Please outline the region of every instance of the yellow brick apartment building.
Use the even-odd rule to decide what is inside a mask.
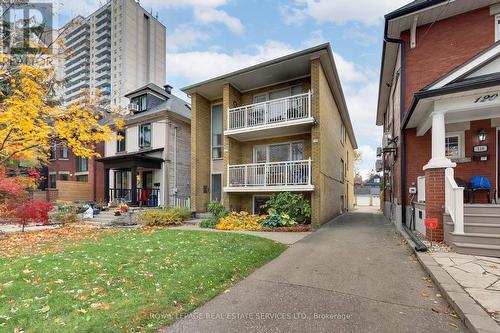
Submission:
[[[221,201],[228,210],[242,210],[256,214],[263,213],[261,207],[273,194],[284,191],[301,193],[310,201],[312,209],[311,223],[323,224],[354,206],[354,151],[357,145],[330,45],[324,44],[183,88],[184,92],[191,96],[192,106],[191,139],[191,184],[192,210],[198,213],[206,212],[207,204],[213,200]]]

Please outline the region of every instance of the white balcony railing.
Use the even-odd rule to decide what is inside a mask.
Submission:
[[[454,234],[464,234],[464,188],[458,186],[454,178],[454,172],[453,168],[447,168],[445,171],[445,208],[446,212],[450,215],[454,223]]]
[[[232,130],[250,128],[258,126],[274,124],[309,118],[311,117],[311,92],[307,93],[283,98],[236,108],[228,109],[228,130]]]
[[[311,159],[307,160],[264,163],[237,165],[228,166],[228,182],[227,186],[230,188],[267,187],[274,187],[278,186],[282,187],[293,186],[311,186]]]

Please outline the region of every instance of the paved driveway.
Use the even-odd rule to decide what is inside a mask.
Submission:
[[[448,306],[443,299],[436,296],[437,288],[425,280],[427,276],[411,255],[409,250],[390,223],[374,210],[364,209],[338,218],[311,235],[292,246],[278,258],[258,270],[246,279],[167,329],[167,332],[454,332],[467,331],[457,319],[440,311]]]

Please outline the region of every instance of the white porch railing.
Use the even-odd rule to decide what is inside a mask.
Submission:
[[[417,202],[421,203],[425,202],[425,178],[424,176],[420,176],[418,177],[417,178]]]
[[[450,215],[454,223],[454,234],[464,234],[464,203],[463,205],[464,195],[463,197],[464,188],[458,186],[454,178],[454,168],[447,168],[445,172],[445,208],[446,212]]]
[[[303,119],[311,117],[311,92],[307,93],[273,100],[261,103],[253,104],[236,108],[230,108],[228,111],[228,130],[241,129],[264,125],[274,124]]]
[[[311,159],[307,160],[278,162],[237,165],[228,166],[228,187],[261,187],[284,186],[290,186],[311,185]]]

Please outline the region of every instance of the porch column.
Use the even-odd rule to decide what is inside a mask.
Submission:
[[[137,204],[137,165],[136,167],[135,165],[131,167],[131,201],[133,205]]]
[[[110,186],[109,182],[110,178],[110,169],[108,168],[107,167],[104,171],[104,197],[107,203],[108,202],[112,201],[110,199],[109,190]]]
[[[425,172],[425,196],[426,200],[425,205],[426,218],[438,218],[438,228],[432,232],[433,241],[442,241],[444,237],[443,232],[443,216],[445,213],[445,172],[446,168],[454,167],[457,165],[446,157],[445,142],[445,111],[441,111],[432,113],[432,156],[429,162],[422,168]],[[426,230],[426,238],[431,239],[431,234],[430,230]]]
[[[454,163],[446,157],[445,146],[445,111],[438,111],[431,114],[432,120],[432,157],[430,161],[422,168],[425,170],[429,169],[444,168],[455,167],[457,163]]]

